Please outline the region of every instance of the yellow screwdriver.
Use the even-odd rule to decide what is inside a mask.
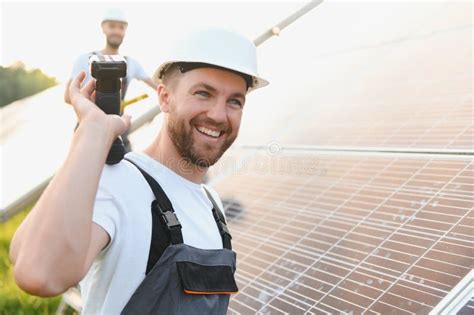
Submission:
[[[121,108],[120,112],[124,112],[122,111],[128,106],[141,100],[145,99],[149,97],[147,93],[145,93],[141,95],[136,97],[129,100],[123,101],[121,103]]]

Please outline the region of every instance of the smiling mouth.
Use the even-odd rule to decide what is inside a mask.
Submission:
[[[206,135],[207,136],[211,137],[215,139],[219,138],[222,134],[224,132],[220,131],[212,130],[208,128],[206,128],[202,126],[195,126],[196,130],[202,134]]]

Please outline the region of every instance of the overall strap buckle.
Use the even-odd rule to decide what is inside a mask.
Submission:
[[[177,227],[181,228],[182,227],[175,213],[170,211],[165,211],[167,212],[161,213],[162,217],[168,228],[170,230],[173,228]]]
[[[152,210],[158,212],[160,215],[163,222],[167,227],[168,230],[171,230],[173,228],[177,228],[175,227],[181,228],[181,225],[174,211],[175,210],[171,208],[167,209],[164,209],[163,207],[158,200],[159,199],[155,199],[152,203]]]
[[[163,210],[163,208],[157,198],[152,203],[152,211],[159,213],[162,224],[169,233],[170,239],[171,244],[183,244],[183,239],[181,230],[182,226],[172,207],[167,210]]]

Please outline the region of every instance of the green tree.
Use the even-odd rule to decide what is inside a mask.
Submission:
[[[56,79],[48,76],[38,69],[26,71],[23,63],[18,63],[9,67],[4,67],[0,66],[0,107],[4,106],[18,100],[32,95],[42,91],[45,89],[57,84]]]

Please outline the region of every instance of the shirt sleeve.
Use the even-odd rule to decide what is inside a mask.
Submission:
[[[142,81],[147,79],[150,78],[150,77],[138,61],[132,58],[129,58],[130,62],[130,67],[133,69],[132,74],[132,75],[134,78]]]
[[[114,201],[113,196],[103,189],[99,187],[96,197],[94,207],[92,220],[106,231],[110,238],[109,246],[113,241],[117,227],[117,222],[119,222],[119,214],[118,209]],[[105,247],[107,248],[110,246]]]
[[[78,57],[74,63],[70,78],[73,79],[76,77],[81,70],[86,70],[88,73],[88,66],[87,62],[85,62],[86,59],[84,55],[82,55]]]

